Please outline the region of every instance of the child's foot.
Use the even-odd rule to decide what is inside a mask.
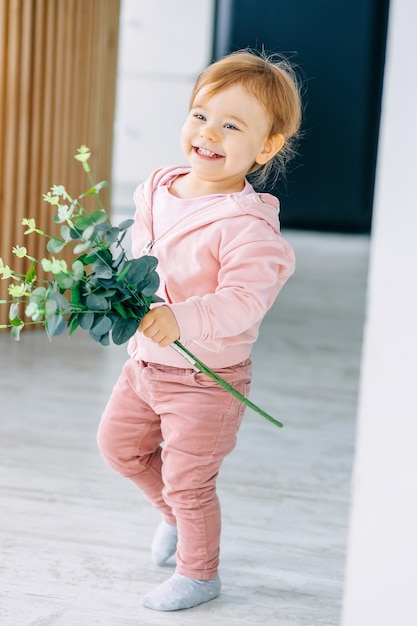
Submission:
[[[170,525],[163,520],[158,527],[154,536],[151,548],[152,554],[152,559],[155,564],[162,567],[170,557],[176,552],[178,538],[177,525]]]
[[[204,581],[194,579],[175,573],[174,575],[158,587],[146,595],[142,601],[143,606],[154,610],[163,611],[173,611],[183,609],[190,608],[209,601],[215,598],[219,595],[221,587],[221,582],[218,576],[212,580]]]

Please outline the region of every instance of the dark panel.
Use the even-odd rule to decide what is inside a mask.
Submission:
[[[373,193],[388,10],[388,0],[255,0],[217,0],[214,47],[214,60],[234,50],[247,47],[286,54],[298,68],[304,87],[304,105],[303,138],[299,145],[299,156],[290,164],[287,179],[268,191],[280,197],[282,208],[282,222],[285,227],[333,231],[366,232],[370,229]]]

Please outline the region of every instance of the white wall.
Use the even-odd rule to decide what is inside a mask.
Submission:
[[[417,0],[391,0],[388,49],[383,100],[381,138],[378,158],[376,195],[371,243],[371,260],[369,278],[368,311],[363,354],[356,457],[353,486],[353,502],[347,563],[343,626],[417,626],[417,296],[417,212],[416,189],[417,167],[417,126],[416,122],[417,92],[417,40],[415,32],[417,21]]]
[[[121,0],[120,34],[112,183],[112,205],[115,210],[128,210],[132,205],[132,195],[134,188],[148,176],[154,168],[169,164],[179,164],[184,162],[179,147],[179,133],[188,111],[188,103],[195,78],[210,63],[215,0]]]

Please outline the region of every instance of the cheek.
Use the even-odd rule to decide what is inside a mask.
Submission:
[[[180,135],[182,141],[183,140],[189,140],[193,137],[194,137],[197,131],[196,125],[197,127],[197,125],[193,118],[187,117],[182,127]]]
[[[237,156],[242,160],[248,160],[253,161],[258,152],[255,145],[250,142],[246,142],[238,146],[236,150]]]
[[[190,141],[189,139],[190,135],[187,124],[184,124],[184,125],[181,130],[180,137],[180,146],[183,151],[189,147]]]

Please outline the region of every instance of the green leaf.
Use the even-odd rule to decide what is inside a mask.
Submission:
[[[103,188],[107,187],[108,186],[108,182],[104,180],[97,183],[96,183],[94,187],[99,191]]]
[[[92,195],[96,195],[101,189],[109,185],[107,181],[101,181],[82,194],[80,197],[84,197]]]
[[[91,224],[85,228],[82,233],[81,238],[82,240],[87,242],[87,241],[91,242],[91,239],[94,234],[95,228],[95,224]]]
[[[111,230],[112,226],[108,223],[100,223],[96,224],[96,232],[101,235],[103,235]]]
[[[98,278],[94,275],[93,274],[90,280],[90,284],[92,285],[96,284],[98,286],[104,287],[105,289],[106,290],[114,288],[116,288],[117,291],[121,291],[120,287],[121,287],[119,283],[114,279]],[[100,291],[100,295],[105,295],[105,294],[101,289]]]
[[[129,285],[134,286],[140,291],[145,286],[147,277],[155,268],[158,262],[155,257],[148,256],[144,256],[137,259],[132,259],[128,261],[119,275],[118,280],[123,281]],[[138,288],[140,284],[142,288]]]
[[[112,304],[114,310],[124,319],[128,319],[130,316],[121,303],[116,301],[113,301]]]
[[[74,251],[75,254],[79,254],[86,251],[87,250],[91,247],[91,241],[87,241],[85,242],[84,242],[75,246],[73,251]]]
[[[62,251],[65,246],[65,242],[57,238],[53,238],[48,241],[48,242],[46,247],[48,251],[54,254],[56,254]]]
[[[149,311],[149,307],[146,303],[139,305],[136,304],[131,308],[130,313],[130,317],[135,319],[138,323],[139,324],[145,314]]]
[[[25,315],[31,318],[33,322],[37,323],[43,321],[45,316],[45,308],[44,303],[38,302],[34,299],[31,298],[25,310]]]
[[[103,250],[98,247],[93,247],[88,253],[79,257],[79,260],[85,265],[89,265],[93,263],[98,260],[107,264],[111,266],[112,262],[112,255],[110,250]]]
[[[36,273],[36,261],[33,261],[30,267],[25,276],[25,283],[28,284],[32,284],[36,279],[37,278]]]
[[[87,196],[96,195],[97,193],[97,191],[95,187],[93,187],[91,188],[82,194],[81,194],[80,198],[87,197]]]
[[[31,297],[34,296],[35,298],[39,298],[41,299],[46,297],[46,295],[47,291],[45,287],[41,286],[36,288],[31,292]]]
[[[108,346],[110,342],[109,337],[109,333],[106,333],[100,337],[99,342],[100,344],[104,346]]]
[[[100,295],[108,299],[110,299],[119,291],[116,289],[105,289],[104,291],[100,291]]]
[[[106,298],[102,296],[99,296],[95,294],[89,294],[86,299],[86,304],[88,308],[93,311],[102,311],[109,309],[109,304]]]
[[[72,240],[79,240],[81,237],[81,231],[77,230],[78,229],[71,228],[70,231],[70,236]]]
[[[9,311],[9,316],[8,316],[10,321],[14,320],[18,318],[19,307],[18,303],[15,302],[11,304]]]
[[[92,223],[90,216],[86,215],[81,215],[75,220],[74,224],[76,229],[80,231],[82,231],[91,225]]]
[[[15,341],[19,341],[20,339],[20,333],[24,326],[24,325],[23,321],[19,326],[14,326],[11,330],[11,336]]]
[[[111,279],[113,274],[112,269],[110,266],[100,260],[97,260],[93,265],[93,270],[97,278],[110,279]]]
[[[120,272],[117,278],[117,280],[121,282],[124,281],[125,281],[127,275],[130,270],[132,261],[128,261],[127,263],[123,265],[123,266],[120,270]]]
[[[89,265],[95,261],[96,261],[98,257],[97,252],[96,250],[91,250],[88,254],[80,255],[77,260],[79,260],[84,266]]]
[[[50,299],[46,301],[45,306],[45,316],[47,320],[48,320],[54,316],[58,308],[58,306],[57,302],[52,299]]]
[[[134,222],[134,219],[126,219],[119,224],[118,227],[121,231],[126,230],[132,226]]]
[[[146,255],[142,257],[141,258],[146,262],[149,269],[149,271],[154,271],[156,268],[158,264],[158,259],[155,257],[150,255]]]
[[[84,271],[84,267],[83,262],[78,259],[77,259],[73,262],[72,267],[72,269],[74,273],[74,279],[76,282],[80,281],[83,277],[85,273]]]
[[[109,246],[113,245],[117,240],[120,233],[120,229],[116,227],[112,227],[106,234],[104,240],[105,238],[106,245]]]
[[[59,287],[64,290],[69,289],[71,289],[74,283],[74,280],[72,276],[67,274],[62,273],[55,275],[55,280]]]
[[[107,249],[97,249],[97,257],[104,263],[111,266],[113,259],[112,254],[110,250],[106,248]]]
[[[156,292],[158,288],[160,283],[160,279],[158,274],[154,271],[149,277],[147,284],[142,290],[142,294],[145,296],[151,296]]]
[[[90,214],[90,218],[94,223],[95,224],[99,224],[106,223],[108,220],[108,216],[105,210],[97,210]]]
[[[124,251],[122,251],[113,262],[113,266],[114,268],[118,268],[121,263],[125,260],[125,256],[126,256]]]
[[[70,308],[70,305],[66,297],[62,294],[58,292],[52,292],[50,295],[50,300],[56,302],[57,306],[60,309],[64,312],[68,312]]]
[[[77,329],[79,327],[78,318],[78,312],[73,312],[75,313],[72,313],[67,322],[67,325],[69,333],[69,337],[71,337]]]
[[[60,334],[64,331],[66,325],[65,323],[65,319],[63,315],[55,315],[47,321],[46,326],[46,330],[49,337],[51,338]]]
[[[12,319],[9,319],[10,323],[13,327],[18,327],[23,324],[23,322],[20,318],[16,317]]]
[[[81,328],[85,330],[89,330],[91,327],[94,321],[94,313],[90,312],[83,312],[78,315],[78,321]]]
[[[127,319],[119,318],[115,323],[113,327],[112,334],[112,338],[113,342],[117,345],[121,345],[128,341],[135,333],[138,327],[138,321],[131,318]]]
[[[80,285],[77,281],[74,285],[71,292],[71,303],[76,306],[80,305],[82,304],[81,295],[81,290]]]
[[[95,320],[93,324],[90,329],[90,333],[91,333],[97,336],[101,336],[109,332],[113,325],[112,320],[108,317],[104,315],[99,316],[95,315]]]
[[[60,230],[61,232],[62,239],[67,243],[71,241],[71,229],[66,225],[62,225]]]

